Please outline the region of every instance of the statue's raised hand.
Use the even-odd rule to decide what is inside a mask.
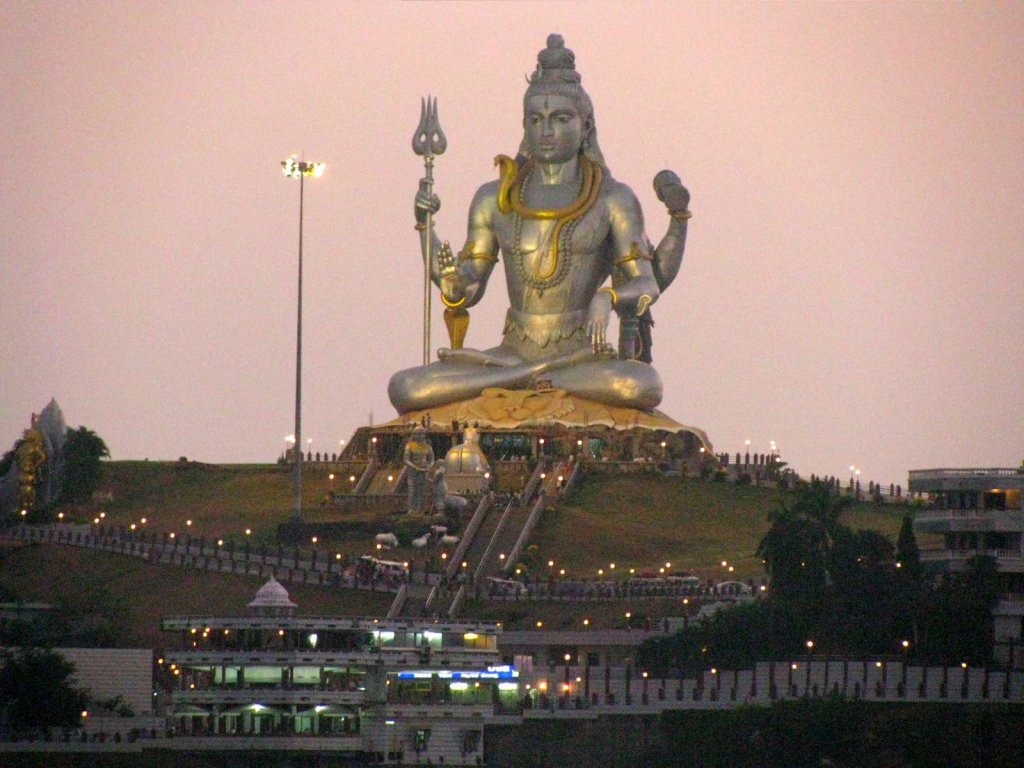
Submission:
[[[442,205],[437,195],[430,192],[430,182],[425,178],[420,180],[420,186],[415,198],[414,209],[415,218],[418,224],[425,224],[427,219],[427,214],[436,214]]]
[[[654,189],[659,200],[665,204],[667,209],[670,214],[680,213],[688,210],[690,199],[690,194],[676,173],[670,170],[662,170],[655,177],[653,183]]]
[[[449,241],[444,241],[437,255],[438,285],[441,291],[442,299],[449,308],[459,308],[466,299],[462,278],[459,272],[457,261],[453,254]]]
[[[457,273],[456,259],[449,242],[445,240],[437,256],[438,270],[442,279],[453,278]]]

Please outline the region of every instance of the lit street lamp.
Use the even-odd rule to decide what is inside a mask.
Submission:
[[[296,356],[295,425],[294,436],[296,450],[294,468],[294,502],[293,519],[297,521],[302,518],[301,505],[301,451],[302,447],[301,436],[301,389],[302,315],[303,257],[303,224],[304,180],[306,176],[320,177],[324,174],[325,164],[317,162],[297,161],[294,155],[280,163],[285,177],[300,179],[298,263],[297,343]]]

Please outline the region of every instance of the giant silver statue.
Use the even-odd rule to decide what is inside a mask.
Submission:
[[[499,156],[500,178],[481,186],[470,205],[467,242],[457,256],[433,233],[432,216],[441,204],[424,179],[414,203],[422,251],[446,308],[461,313],[482,300],[500,253],[505,259],[505,279],[510,304],[500,345],[484,350],[454,348],[438,350],[438,362],[397,372],[389,383],[389,397],[400,414],[474,398],[489,386],[523,390],[542,380],[581,398],[616,406],[651,410],[661,402],[662,386],[658,373],[650,364],[650,307],[674,279],[681,264],[687,227],[689,194],[674,173],[663,170],[655,179],[655,189],[671,215],[667,234],[655,249],[644,232],[642,211],[632,189],[612,178],[598,145],[593,106],[576,71],[574,55],[557,35],[550,35],[524,97],[524,136],[517,158]],[[620,342],[616,351],[606,337],[612,309],[620,317]]]

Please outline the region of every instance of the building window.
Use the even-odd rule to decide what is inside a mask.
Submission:
[[[984,510],[1003,511],[1007,510],[1006,497],[1006,493],[994,491],[992,492],[985,492],[983,495]]]

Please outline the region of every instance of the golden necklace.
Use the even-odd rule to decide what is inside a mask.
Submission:
[[[535,209],[525,206],[525,190],[536,164],[532,158],[516,170],[513,159],[500,155],[495,162],[501,166],[501,182],[497,200],[499,211],[513,214],[515,235],[512,249],[513,263],[520,278],[527,284],[541,291],[557,284],[563,280],[571,261],[571,236],[577,222],[586,214],[595,203],[600,191],[603,174],[600,166],[581,154],[580,163],[582,175],[579,195],[573,203],[562,209]],[[540,260],[530,275],[526,271],[520,244],[523,219],[556,221],[552,234],[551,267],[544,273],[539,272]],[[564,228],[571,223],[565,245],[565,260],[559,258],[560,244]]]

